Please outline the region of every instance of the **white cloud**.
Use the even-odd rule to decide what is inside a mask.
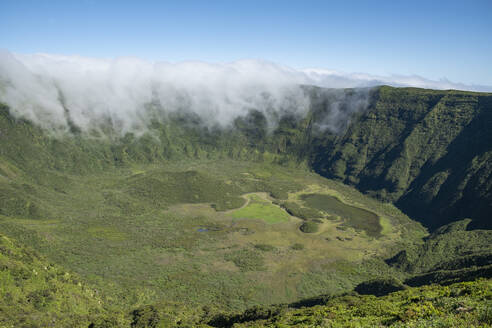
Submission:
[[[198,62],[169,63],[165,62],[149,62],[134,58],[103,59],[43,54],[26,55],[0,51],[0,101],[7,103],[14,115],[30,119],[47,128],[67,129],[66,107],[69,111],[71,120],[84,131],[96,127],[103,121],[111,120],[122,133],[129,131],[140,132],[148,125],[148,104],[157,104],[167,113],[178,111],[192,111],[200,115],[205,123],[229,125],[236,116],[245,114],[252,108],[260,110],[273,120],[276,111],[289,111],[303,114],[309,109],[309,101],[299,85],[308,84],[332,88],[367,87],[384,84],[399,86],[412,86],[439,89],[465,89],[472,90],[477,88],[447,81],[432,81],[416,76],[396,76],[384,77],[365,74],[349,74],[319,69],[298,70],[264,61],[246,60],[229,63],[213,64]],[[339,126],[338,121],[347,119],[338,111],[330,120],[324,120],[323,124],[329,127]]]
[[[316,85],[325,86],[335,85],[338,87],[350,88],[357,87],[368,87],[380,85],[388,85],[398,87],[412,87],[447,90],[451,89],[473,91],[492,91],[492,86],[470,85],[452,82],[446,79],[442,79],[438,81],[430,80],[420,76],[414,75],[409,76],[401,75],[381,76],[362,73],[345,73],[331,70],[311,68],[302,70]]]

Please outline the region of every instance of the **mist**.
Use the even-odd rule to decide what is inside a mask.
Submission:
[[[106,59],[40,54],[24,55],[0,50],[0,102],[8,104],[12,115],[28,119],[45,128],[56,131],[69,131],[69,125],[73,124],[84,132],[99,128],[103,124],[109,123],[120,133],[132,132],[138,134],[145,133],[151,119],[162,118],[171,113],[191,112],[198,115],[203,125],[230,127],[236,117],[247,115],[252,109],[260,111],[266,116],[269,126],[273,128],[280,113],[287,112],[301,117],[309,111],[311,101],[301,85],[312,85],[330,88],[367,88],[348,99],[338,95],[327,107],[326,114],[317,124],[322,129],[338,130],[346,124],[351,114],[367,107],[368,87],[384,84],[403,86],[429,87],[440,89],[458,88],[467,89],[460,85],[446,81],[436,82],[417,77],[376,77],[365,74],[346,74],[317,69],[298,70],[266,61],[254,60],[244,60],[228,63],[183,62],[179,63],[151,62],[129,57]]]

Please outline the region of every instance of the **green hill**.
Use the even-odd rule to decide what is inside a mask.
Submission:
[[[320,137],[317,141],[317,149],[313,154],[313,168],[326,177],[338,179],[378,199],[393,202],[410,217],[417,219],[429,228],[433,229],[460,218],[473,218],[472,227],[491,228],[492,198],[492,128],[492,94],[457,91],[438,91],[421,89],[382,87],[374,91],[372,101],[367,111],[359,115],[343,134],[332,137]]]
[[[490,280],[480,280],[443,286],[435,285],[416,288],[403,286],[377,297],[356,288],[361,294],[353,292],[332,296],[328,295],[304,300],[290,304],[267,306],[256,306],[243,312],[224,313],[222,309],[215,309],[208,306],[193,308],[185,304],[165,301],[132,308],[118,308],[97,289],[85,283],[83,279],[49,262],[34,251],[19,245],[17,241],[0,235],[0,286],[3,296],[0,301],[0,323],[6,327],[106,327],[233,327],[333,327],[376,326],[405,327],[449,326],[458,327],[492,327],[492,285]]]
[[[103,297],[92,287],[88,285],[76,275],[67,271],[39,256],[36,252],[24,247],[17,242],[3,235],[0,235],[0,289],[1,293],[0,304],[0,326],[5,327],[46,327],[50,326],[63,327],[86,327],[92,322],[100,320],[123,324],[122,319],[117,319],[115,310],[108,311],[108,305]]]
[[[492,327],[492,286],[490,280],[480,280],[475,282],[459,283],[444,287],[436,285],[417,288],[410,288],[379,297],[354,293],[333,297],[327,297],[316,305],[297,308],[296,305],[262,308],[258,307],[250,309],[240,314],[220,315],[213,318],[209,323],[214,327]]]

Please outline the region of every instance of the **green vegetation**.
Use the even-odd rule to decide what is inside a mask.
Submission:
[[[214,208],[219,211],[231,209],[239,207],[244,204],[244,200],[236,195],[241,194],[241,189],[234,184],[229,184],[205,173],[194,170],[168,172],[156,171],[145,174],[137,174],[133,175],[121,182],[121,188],[124,192],[145,202],[151,202],[157,205],[164,205],[183,203],[213,203]]]
[[[403,326],[490,325],[490,280],[485,280],[448,286],[413,287],[434,283],[448,284],[492,276],[491,231],[470,229],[489,226],[491,157],[490,145],[491,95],[463,92],[384,88],[373,89],[369,109],[354,116],[350,125],[339,136],[317,128],[316,121],[327,107],[322,101],[324,90],[306,87],[307,92],[321,92],[305,119],[286,114],[270,132],[261,113],[254,111],[236,120],[232,128],[205,128],[198,118],[180,112],[152,122],[148,132],[139,137],[129,134],[120,137],[109,125],[104,135],[96,131],[54,136],[25,120],[12,118],[7,107],[0,105],[0,286],[3,297],[0,303],[0,325],[10,326],[141,327],[230,326],[231,322],[246,326]],[[433,229],[432,235],[389,202],[393,202]],[[344,294],[355,288],[360,292],[386,296]],[[355,186],[375,198],[370,198],[342,182]],[[457,221],[468,216],[473,220]]]
[[[301,206],[296,202],[287,201],[282,204],[282,208],[283,206],[287,212],[292,215],[298,217],[302,219],[319,218],[324,216],[322,212],[319,211],[314,208]]]
[[[232,213],[233,218],[260,219],[266,222],[272,224],[281,222],[289,220],[289,215],[283,210],[270,202],[263,200],[257,196],[253,195],[249,197],[250,201],[248,205],[243,208],[237,210]]]
[[[478,277],[492,277],[492,250],[490,246],[492,242],[492,230],[481,230],[465,231],[471,220],[467,219],[449,224],[440,228],[427,238],[423,244],[405,249],[401,251],[393,257],[387,260],[390,265],[415,275],[405,281],[407,285],[418,286],[433,283],[447,284],[459,281],[472,280]]]
[[[125,318],[113,308],[109,311],[105,299],[94,288],[88,285],[78,276],[66,271],[42,258],[35,252],[20,245],[15,241],[3,235],[0,235],[0,295],[0,325],[7,327],[13,326],[34,327],[45,327],[53,325],[60,327],[88,327],[90,323],[102,316],[112,319],[116,324],[125,324]]]
[[[406,289],[409,286],[404,285],[402,282],[395,278],[385,278],[381,279],[375,279],[364,282],[356,286],[354,289],[356,292],[362,295],[369,295],[382,296],[390,294],[390,293]]]
[[[214,327],[247,327],[416,327],[491,327],[492,287],[492,280],[481,280],[473,282],[460,283],[449,286],[434,285],[418,288],[410,288],[392,293],[386,296],[378,297],[371,295],[346,294],[341,296],[320,298],[318,304],[300,308],[295,304],[288,306],[275,306],[263,308],[253,308],[240,314],[222,315],[217,316],[208,323]]]
[[[308,166],[321,175],[342,181],[384,201],[394,202],[406,213],[433,229],[457,219],[473,218],[472,227],[490,228],[489,214],[492,193],[488,181],[492,168],[491,133],[489,127],[492,120],[492,94],[457,91],[440,91],[411,88],[393,88],[385,86],[371,90],[369,108],[353,117],[349,126],[338,135],[317,129],[316,120],[322,120],[328,109],[327,103],[332,100],[337,91],[310,87],[304,87],[312,99],[311,112],[304,118],[287,115],[280,117],[277,128],[270,134],[260,111],[253,111],[237,119],[232,129],[206,128],[200,125],[200,118],[186,113],[173,113],[164,120],[157,117],[152,121],[149,132],[139,137],[129,133],[121,137],[108,125],[106,137],[95,131],[89,132],[89,138],[79,133],[54,138],[29,122],[12,118],[7,107],[0,104],[0,179],[11,179],[21,172],[28,172],[38,181],[33,173],[45,169],[76,173],[92,172],[135,164],[147,164],[186,160],[220,160],[225,158],[291,166]],[[3,215],[41,216],[45,213],[18,189],[1,187],[0,208]],[[271,187],[271,195],[278,199],[287,199],[287,194],[296,188],[291,181],[283,180]],[[240,206],[241,199],[233,197],[215,205],[220,211]],[[353,90],[338,90],[350,99]],[[267,182],[267,175],[260,175],[255,177]],[[7,198],[3,196],[6,192],[17,197]]]
[[[27,215],[1,216],[0,228],[3,233],[37,250],[51,261],[78,275],[120,309],[136,308],[165,299],[171,302],[184,303],[197,307],[213,302],[223,309],[240,310],[256,304],[286,302],[323,293],[346,291],[380,271],[378,267],[367,267],[359,262],[375,255],[388,257],[408,243],[416,242],[426,233],[420,225],[411,221],[391,205],[383,204],[362,195],[353,189],[325,179],[302,168],[294,168],[265,163],[255,163],[231,160],[191,160],[159,164],[134,164],[87,173],[76,173],[39,169],[34,180],[28,172],[18,169],[15,177],[1,185],[19,192],[8,196],[27,199],[44,213],[40,218]],[[365,235],[353,230],[339,231],[340,220],[324,220],[323,229],[315,234],[302,234],[298,229],[302,221],[290,215],[279,206],[284,201],[271,197],[277,190],[285,190],[289,201],[300,203],[299,194],[313,186],[340,194],[343,199],[355,199],[366,208],[388,218],[389,229],[384,239],[374,242]],[[222,199],[240,199],[242,208],[218,212],[215,206]],[[261,205],[255,213],[257,219],[237,219],[237,211],[255,209],[254,204]],[[348,258],[353,259],[341,266],[340,262]]]
[[[261,251],[268,252],[277,250],[275,249],[277,248],[273,246],[268,244],[258,244],[254,245],[255,248]]]
[[[177,327],[188,326],[205,327],[262,327],[310,327],[314,326],[339,327],[367,326],[414,327],[443,326],[464,327],[490,327],[492,323],[492,280],[480,280],[443,286],[436,285],[414,288],[407,287],[395,279],[372,280],[359,284],[355,289],[358,293],[352,292],[337,296],[326,295],[299,301],[290,305],[256,306],[242,312],[223,313],[223,309],[204,307],[191,309],[184,304],[159,302],[121,311],[95,289],[86,284],[78,277],[48,262],[37,254],[5,236],[0,236],[0,277],[2,295],[9,295],[0,302],[0,313],[9,314],[0,316],[1,324],[7,326],[17,326],[42,327],[51,325],[65,327]],[[240,249],[227,254],[228,258],[245,271],[263,269],[263,261],[257,253],[248,249]]]
[[[304,249],[304,245],[302,244],[296,243],[292,245],[291,248],[291,249],[300,251]]]
[[[316,136],[314,143],[320,151],[313,153],[312,167],[319,173],[326,177],[340,180],[382,200],[393,202],[409,216],[418,219],[425,225],[433,229],[457,219],[473,218],[472,227],[492,229],[490,217],[492,198],[490,175],[492,171],[492,133],[490,127],[492,123],[492,94],[457,91],[441,91],[411,88],[394,88],[385,86],[373,90],[370,108],[358,116],[343,134],[335,136],[326,135]]]
[[[256,271],[265,270],[264,266],[264,262],[262,256],[257,252],[251,250],[245,249],[241,249],[243,250],[234,251],[225,255],[225,259],[228,261],[232,261],[241,271]]]
[[[313,221],[306,221],[301,225],[299,229],[303,232],[306,233],[314,233],[318,232],[319,228],[319,224],[317,222]]]

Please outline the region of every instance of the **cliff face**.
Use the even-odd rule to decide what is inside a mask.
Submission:
[[[382,200],[394,202],[406,213],[432,229],[460,218],[473,218],[471,227],[492,228],[492,95],[457,91],[440,91],[406,88],[381,87],[373,93],[371,103],[367,111],[359,115],[343,134],[335,137],[321,137],[316,140],[316,149],[313,154],[312,165],[315,170],[326,177],[338,179]]]

